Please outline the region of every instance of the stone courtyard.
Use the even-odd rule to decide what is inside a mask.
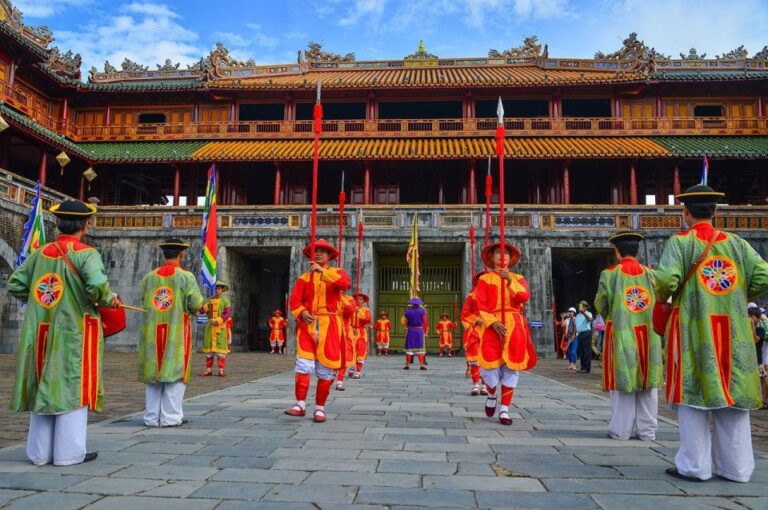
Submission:
[[[513,425],[507,428],[482,416],[482,397],[469,397],[463,359],[430,359],[429,371],[402,372],[400,356],[370,359],[361,381],[349,381],[346,393],[332,391],[326,424],[314,424],[310,417],[295,420],[282,413],[291,404],[293,375],[290,371],[189,398],[184,406],[189,423],[181,428],[160,430],[143,427],[139,413],[91,424],[88,449],[101,452],[96,462],[70,467],[33,467],[25,461],[22,445],[0,450],[0,503],[3,509],[37,509],[55,505],[57,510],[82,509],[277,509],[281,510],[451,508],[632,509],[767,508],[768,454],[757,451],[757,467],[751,483],[739,484],[715,480],[704,483],[689,483],[669,478],[662,471],[671,465],[678,441],[675,422],[662,417],[655,442],[608,440],[605,430],[611,407],[605,398],[533,373],[523,374],[512,409]]]

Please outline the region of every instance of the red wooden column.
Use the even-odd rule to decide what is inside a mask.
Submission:
[[[570,204],[570,177],[569,172],[570,160],[565,160],[562,164],[562,186],[563,192],[562,196],[563,204]]]
[[[368,95],[367,99],[366,112],[366,120],[375,120],[377,116],[376,107],[376,99],[375,94],[371,91]]]
[[[180,168],[178,164],[171,164],[174,171],[173,192],[173,206],[180,206],[180,185],[181,187],[180,178]]]
[[[286,95],[284,99],[284,121],[291,121],[295,120],[294,112],[295,112],[293,99],[291,95]]]
[[[556,91],[554,95],[550,99],[550,104],[551,114],[553,118],[561,118],[560,102],[561,96],[560,91]]]
[[[81,175],[80,181],[78,198],[81,202],[85,200],[85,178]]]
[[[273,200],[273,204],[277,206],[281,204],[281,200],[282,178],[282,174],[280,162],[274,162],[275,170],[275,179]]]
[[[638,205],[638,192],[637,185],[636,166],[636,162],[633,161],[630,165],[629,173],[630,183],[630,190],[629,188],[630,196],[630,205]]]
[[[60,121],[61,119],[62,129],[66,130],[68,118],[68,98],[65,97],[62,102],[61,116]]]
[[[679,163],[675,162],[673,170],[673,194],[676,196],[681,193],[681,185],[680,176]]]
[[[369,205],[371,201],[371,190],[370,167],[370,162],[366,161],[364,164],[364,182],[363,184],[364,202],[365,205]]]
[[[47,179],[47,153],[44,151],[42,151],[39,168],[38,180],[40,181],[41,185],[45,186]]]
[[[444,177],[442,173],[440,173],[438,177],[439,180],[438,185],[438,203],[440,204],[444,204],[445,202],[444,181]]]
[[[469,163],[468,182],[468,202],[471,204],[477,204],[476,176],[476,161],[472,159]]]

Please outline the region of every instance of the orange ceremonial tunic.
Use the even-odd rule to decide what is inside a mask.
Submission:
[[[380,319],[375,322],[374,328],[377,332],[376,339],[377,347],[382,348],[389,348],[390,338],[391,322],[387,319]]]
[[[480,318],[477,298],[474,289],[467,296],[464,302],[461,313],[461,321],[464,328],[463,338],[462,339],[466,360],[470,362],[477,362],[479,357],[479,345],[480,347],[479,326],[475,325],[476,321]]]
[[[452,335],[452,331],[456,328],[456,324],[449,320],[440,320],[436,325],[436,332],[439,337],[439,347],[451,347],[453,338]]]
[[[356,357],[357,361],[362,361],[367,358],[368,336],[366,327],[370,324],[372,319],[370,309],[364,306],[357,308],[353,318],[353,326],[355,330],[356,340]]]
[[[354,365],[355,357],[355,331],[352,325],[352,321],[355,311],[355,300],[350,295],[344,294],[342,298],[343,348],[344,366]]]
[[[285,340],[284,329],[287,328],[287,322],[285,318],[277,316],[274,316],[270,319],[268,324],[270,328],[270,335],[269,339],[271,343],[283,344]]]
[[[475,291],[478,302],[479,315],[484,324],[478,328],[480,340],[479,361],[481,367],[485,369],[495,369],[504,365],[513,370],[528,370],[534,367],[537,361],[535,348],[531,339],[529,326],[523,313],[524,303],[531,297],[527,283],[522,275],[512,273],[512,282],[503,281],[507,286],[504,292],[505,302],[505,317],[504,323],[508,331],[503,339],[489,326],[502,320],[501,286],[502,280],[498,272],[492,271],[480,277]]]
[[[296,337],[297,357],[319,361],[324,366],[335,370],[341,367],[341,347],[342,335],[341,302],[342,293],[350,287],[350,279],[345,270],[333,267],[325,267],[322,273],[306,272],[299,277],[289,299],[289,305],[291,312],[297,320]],[[316,316],[316,320],[308,324],[300,317],[305,310]]]

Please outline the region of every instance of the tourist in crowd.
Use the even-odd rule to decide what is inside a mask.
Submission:
[[[314,243],[314,260],[310,260],[309,269],[298,278],[289,299],[289,305],[291,312],[297,320],[296,337],[297,356],[295,370],[295,389],[296,403],[284,413],[292,416],[301,417],[306,415],[306,400],[310,384],[310,374],[316,374],[318,379],[315,397],[316,407],[313,416],[315,423],[326,422],[325,405],[336,372],[341,367],[342,323],[341,311],[343,293],[351,286],[349,276],[343,268],[331,267],[327,264],[340,255],[337,249],[321,238]],[[309,259],[312,253],[312,246],[307,244],[302,253]]]
[[[593,357],[597,359],[601,359],[602,348],[605,332],[605,321],[600,313],[597,312],[592,323],[592,347]]]
[[[578,357],[578,346],[576,328],[575,317],[577,310],[572,306],[568,311],[568,315],[565,320],[566,350],[568,362],[568,366],[567,369],[575,371],[577,370],[576,362]]]
[[[657,299],[664,301],[673,296],[673,306],[666,341],[667,378],[666,383],[667,401],[677,408],[680,436],[680,448],[675,458],[675,467],[667,469],[668,475],[691,481],[709,480],[713,474],[731,481],[748,482],[755,467],[751,436],[749,411],[763,406],[752,332],[746,313],[748,299],[768,292],[768,265],[745,240],[736,235],[715,229],[712,223],[717,203],[724,195],[705,185],[695,185],[676,197],[683,205],[683,218],[690,230],[674,235],[667,241],[658,267],[655,271]],[[708,422],[712,414],[712,431]]]
[[[519,378],[519,371],[531,370],[537,363],[536,351],[532,341],[527,320],[523,312],[525,304],[531,297],[527,282],[523,276],[510,271],[520,260],[522,255],[519,249],[510,243],[503,245],[499,242],[485,247],[482,252],[483,264],[493,269],[480,277],[476,289],[479,313],[482,322],[479,333],[480,339],[479,359],[482,377],[488,393],[485,405],[486,416],[492,417],[496,414],[497,400],[497,387],[501,386],[501,406],[499,410],[499,422],[504,425],[512,425],[512,419],[509,410]]]
[[[657,428],[658,389],[662,384],[662,353],[661,338],[653,331],[652,312],[654,303],[653,278],[651,270],[641,264],[636,258],[643,235],[637,232],[621,232],[611,237],[610,242],[615,246],[615,255],[618,263],[601,272],[595,301],[596,319],[604,315],[606,319],[606,336],[603,343],[602,369],[602,385],[604,390],[610,392],[612,415],[608,428],[609,437],[625,441],[634,437],[646,441],[654,440]]]
[[[580,301],[578,311],[574,319],[576,332],[577,351],[580,359],[580,368],[577,373],[590,373],[591,369],[592,350],[591,347],[591,324],[592,316],[589,310],[589,304],[585,301]]]
[[[97,452],[86,453],[88,410],[101,411],[103,400],[102,364],[103,336],[97,305],[120,307],[121,301],[111,289],[105,273],[102,258],[98,251],[81,240],[88,231],[90,218],[96,211],[96,206],[73,200],[67,200],[50,208],[50,212],[57,218],[58,239],[35,250],[9,277],[7,285],[9,293],[26,304],[17,353],[16,374],[10,409],[16,412],[31,412],[26,452],[28,459],[35,465],[52,464],[62,466],[91,461],[96,458]],[[91,370],[81,370],[88,365]]]
[[[145,385],[145,403],[144,424],[150,427],[172,427],[184,424],[182,402],[188,381],[192,346],[191,331],[191,321],[198,312],[204,313],[203,299],[194,275],[181,267],[184,255],[190,245],[177,239],[168,239],[159,245],[164,257],[164,264],[148,273],[141,279],[140,294],[146,313],[142,314],[142,323],[140,329],[138,358],[139,370],[139,381]]]

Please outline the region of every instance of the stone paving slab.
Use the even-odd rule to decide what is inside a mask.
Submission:
[[[441,508],[609,510],[662,509],[767,509],[768,456],[758,451],[753,483],[737,484],[716,480],[695,485],[665,477],[664,468],[672,465],[678,433],[673,421],[661,421],[658,441],[614,441],[605,436],[610,404],[604,397],[577,390],[531,373],[522,374],[511,413],[515,421],[509,428],[483,415],[483,397],[471,397],[462,359],[430,359],[429,371],[402,374],[400,358],[371,358],[360,381],[347,381],[347,392],[332,392],[328,405],[328,422],[316,425],[309,416],[297,419],[282,414],[292,403],[292,374],[288,372],[191,398],[185,404],[189,423],[177,429],[144,428],[137,414],[91,425],[88,444],[101,452],[96,462],[60,468],[54,466],[34,467],[25,460],[23,447],[0,449],[0,508],[13,508],[183,510],[294,509],[379,510]]]

